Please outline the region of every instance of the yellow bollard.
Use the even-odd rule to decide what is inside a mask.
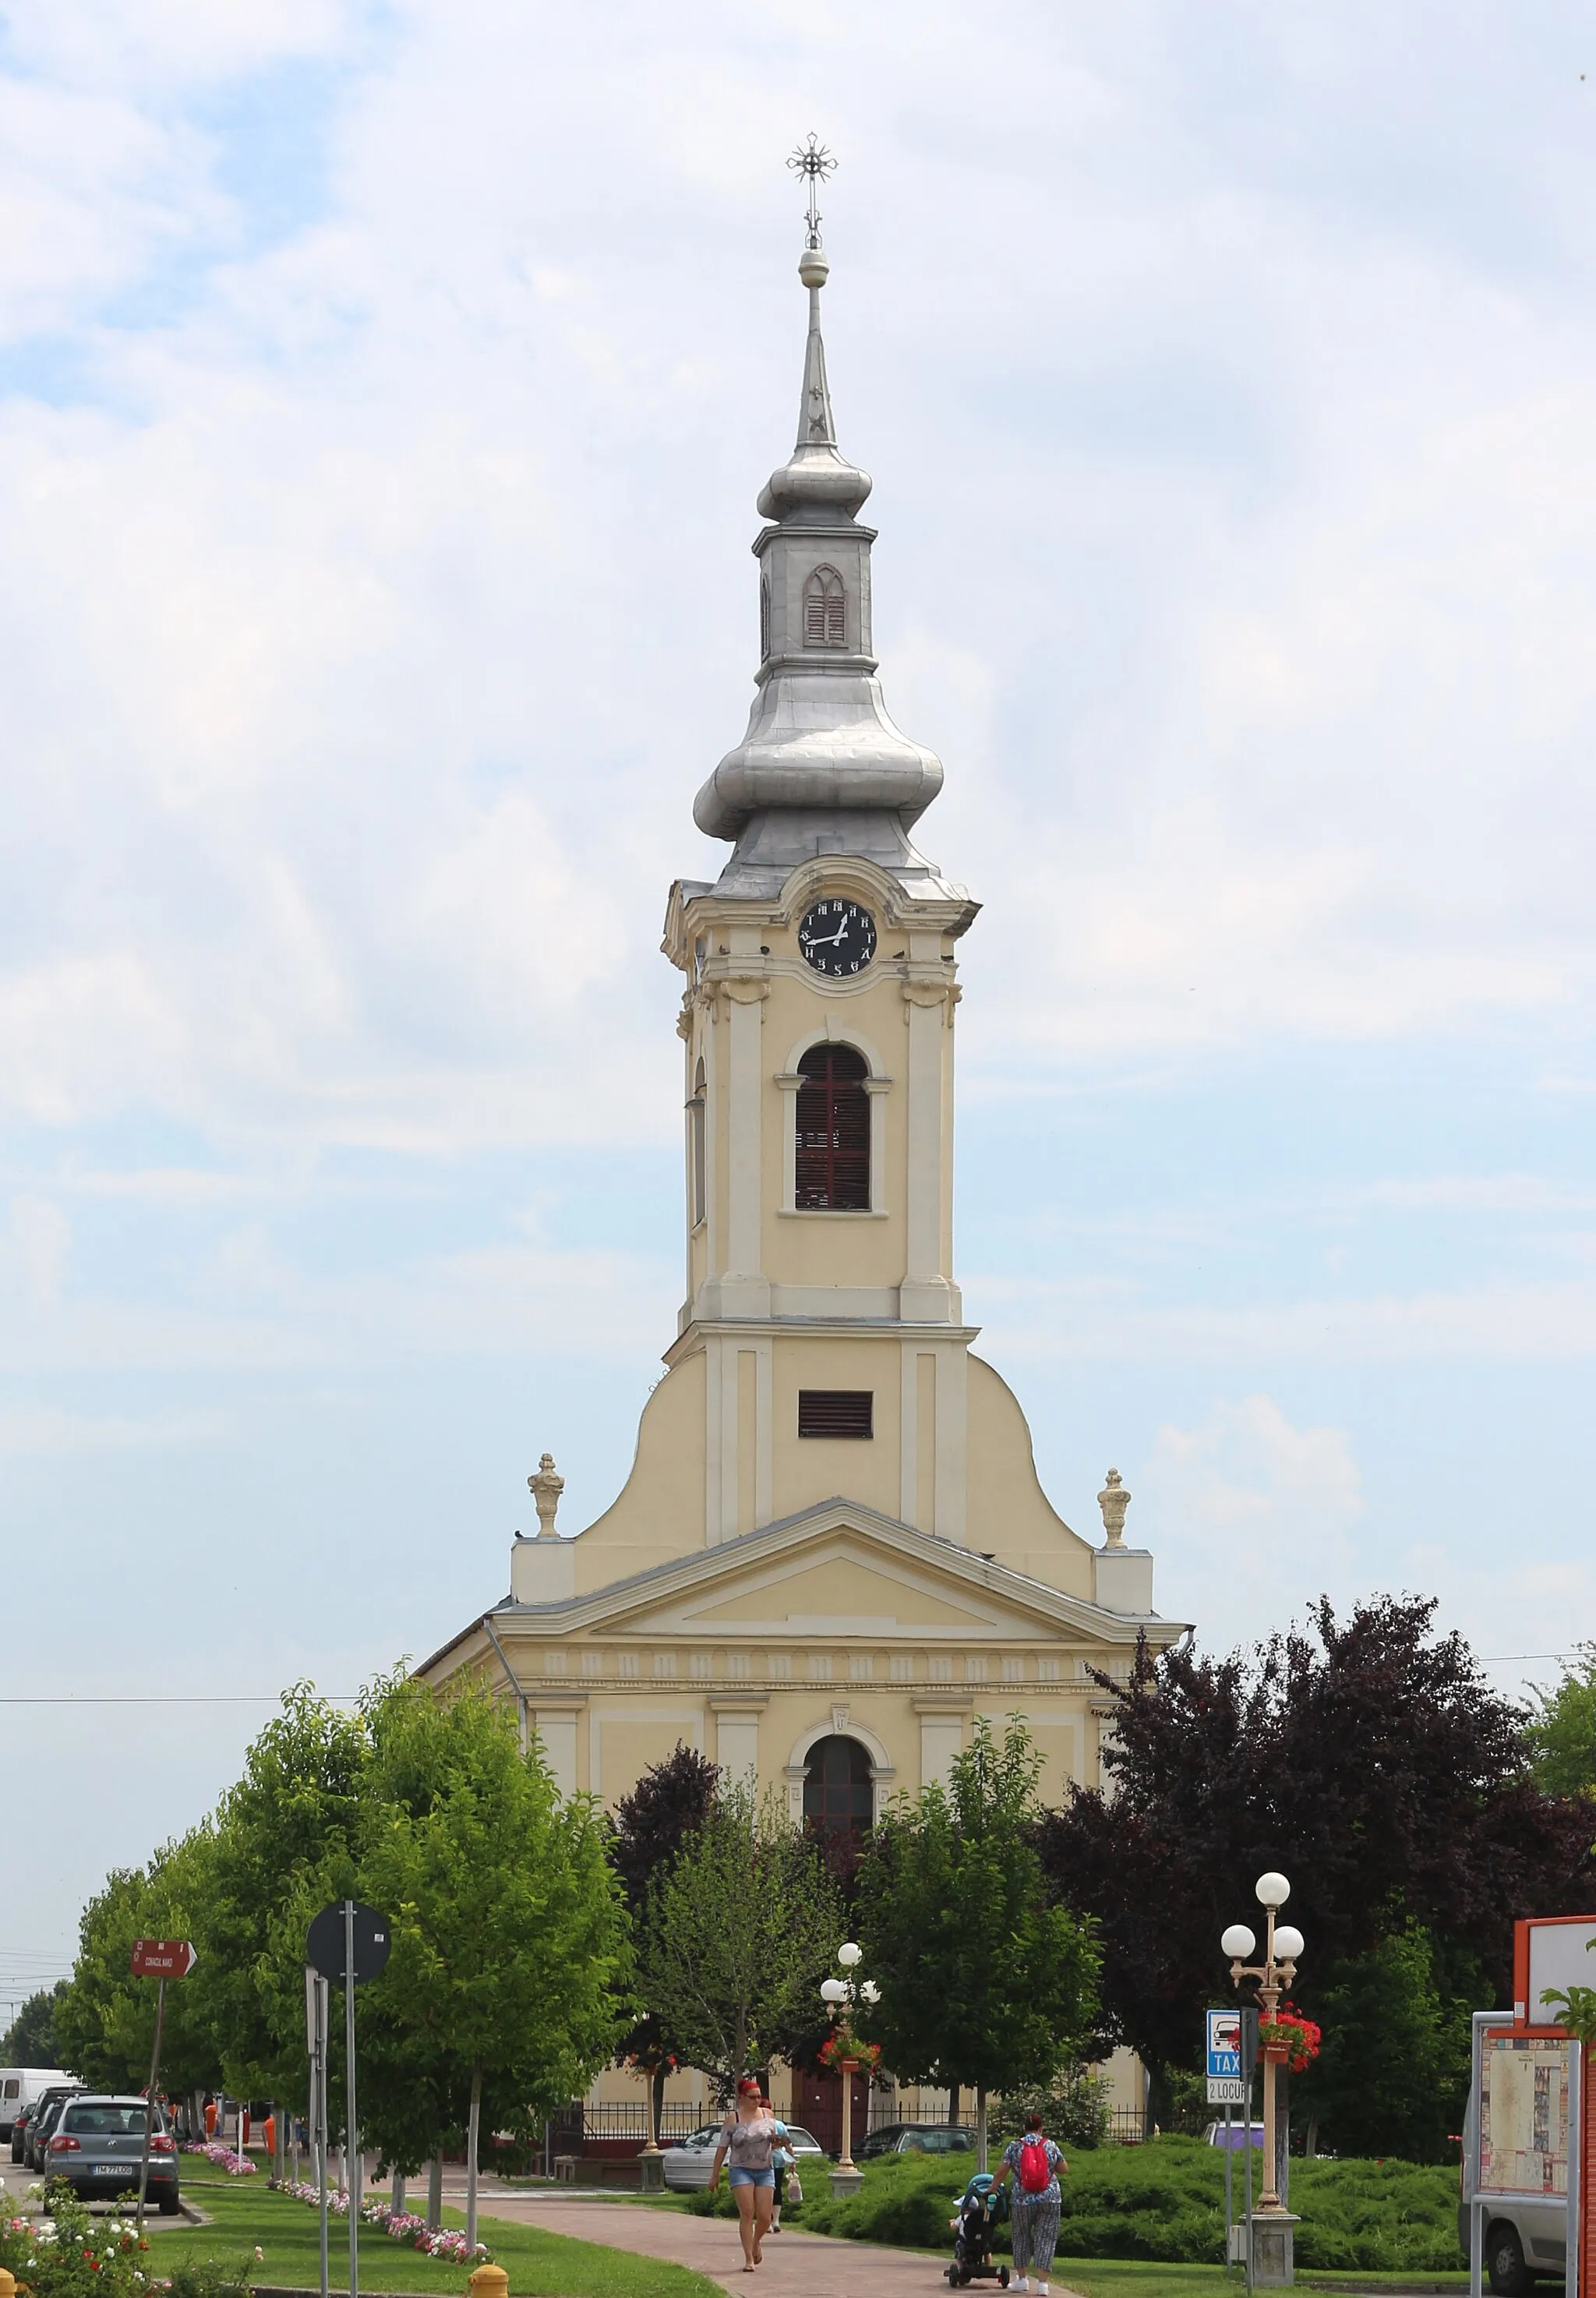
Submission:
[[[5,2269],[0,2267],[0,2298],[14,2298],[16,2285],[13,2276]]]
[[[468,2277],[468,2286],[473,2298],[508,2298],[508,2277],[506,2269],[497,2264],[484,2263],[478,2266]],[[7,2294],[0,2290],[0,2298],[7,2298]]]

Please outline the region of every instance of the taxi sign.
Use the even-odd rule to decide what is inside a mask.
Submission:
[[[1250,2086],[1242,2067],[1242,2013],[1238,2008],[1210,2009],[1205,2012],[1205,2059],[1206,2098],[1209,2104],[1246,2105]]]

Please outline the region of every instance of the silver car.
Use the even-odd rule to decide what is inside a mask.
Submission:
[[[666,2186],[680,2190],[707,2187],[724,2124],[719,2120],[698,2127],[687,2139],[664,2150],[663,2176]],[[797,2161],[800,2175],[810,2162],[817,2164],[824,2161],[823,2151],[810,2134],[800,2126],[787,2125],[788,2145]]]
[[[81,2198],[113,2198],[138,2189],[147,2110],[144,2099],[133,2095],[89,2094],[69,2098],[45,2143],[42,2167],[46,2182],[63,2181]],[[162,2214],[176,2214],[179,2207],[177,2145],[164,2112],[157,2104],[151,2141],[147,2195]]]

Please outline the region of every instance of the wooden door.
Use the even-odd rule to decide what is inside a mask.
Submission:
[[[835,2157],[840,2153],[842,2131],[842,2077],[834,2071],[794,2076],[794,2105],[792,2120],[809,2130],[825,2152]],[[855,2153],[868,2129],[869,2081],[867,2074],[857,2072],[851,2077],[851,2140]]]

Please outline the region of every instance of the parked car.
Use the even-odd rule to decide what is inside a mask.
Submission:
[[[147,2115],[145,2102],[138,2096],[80,2093],[63,2100],[55,2125],[45,2143],[44,2174],[47,2181],[64,2180],[80,2199],[111,2198],[138,2188]],[[180,2204],[177,2145],[163,2109],[158,2104],[154,2112],[146,2193],[162,2214],[176,2214]]]
[[[26,2134],[29,2123],[37,2110],[37,2102],[30,2102],[21,2107],[12,2123],[10,2137],[11,2161],[14,2164],[23,2163],[25,2158]]]
[[[1250,2129],[1251,2144],[1256,2149],[1262,2150],[1263,2143],[1263,2125],[1260,2122],[1248,2123],[1234,2119],[1229,2127],[1222,2120],[1216,2120],[1206,2126],[1204,2135],[1204,2144],[1222,2149],[1228,2145],[1234,2151],[1240,2151],[1247,2145]]]
[[[968,2127],[941,2122],[901,2122],[884,2125],[868,2134],[854,2149],[855,2160],[870,2160],[889,2154],[917,2153],[934,2153],[971,2151],[975,2144],[975,2132]]]
[[[51,2087],[70,2084],[74,2079],[67,2070],[10,2067],[0,2069],[0,2142],[12,2138],[18,2114]]]
[[[681,2190],[707,2187],[723,2124],[719,2120],[698,2127],[687,2138],[663,2151],[663,2177],[666,2186]],[[810,2133],[802,2127],[788,2124],[788,2138],[800,2171],[824,2160],[824,2152]]]
[[[45,2091],[26,2126],[23,2161],[29,2168],[38,2171],[43,2166],[42,2150],[66,2100],[80,2093],[85,2087],[76,2083]]]

